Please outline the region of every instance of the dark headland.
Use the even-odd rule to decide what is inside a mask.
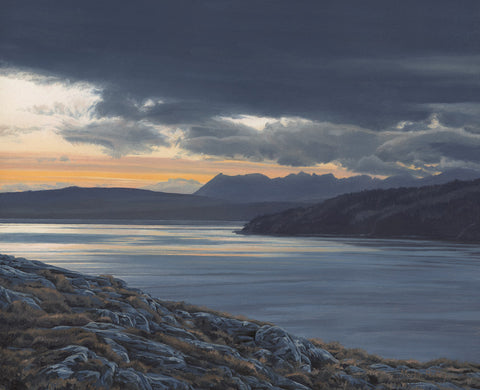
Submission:
[[[470,242],[480,242],[480,179],[468,181],[455,181],[439,185],[364,191],[343,195],[306,207],[295,208],[278,213],[257,217],[247,224],[241,232],[247,234],[288,235],[326,235],[389,238],[414,238]]]
[[[40,262],[0,254],[0,389],[220,389],[304,390],[313,389],[462,389],[480,388],[480,364],[452,361],[444,359],[428,362],[386,360],[359,350],[348,350],[336,343],[327,343],[297,337],[272,324],[237,317],[180,302],[163,301],[128,286],[121,280],[108,276],[93,277],[47,265]]]

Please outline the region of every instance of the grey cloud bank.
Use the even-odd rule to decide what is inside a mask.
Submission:
[[[191,153],[241,158],[255,161],[272,160],[284,165],[309,166],[324,162],[337,162],[354,171],[375,174],[392,174],[412,170],[428,173],[452,166],[466,166],[479,170],[480,67],[480,3],[476,1],[332,1],[193,1],[180,0],[157,2],[86,1],[73,5],[68,2],[5,1],[0,22],[0,51],[3,65],[52,75],[66,79],[88,81],[102,88],[102,101],[95,106],[95,114],[103,123],[62,129],[61,134],[69,141],[102,145],[113,156],[148,152],[159,146],[175,143]],[[278,118],[261,131],[217,119],[242,114]],[[174,141],[160,130],[161,125],[179,129],[182,136]],[[284,125],[279,118],[303,118]]]
[[[354,126],[298,120],[290,120],[285,123],[277,122],[268,125],[261,132],[245,126],[233,125],[219,121],[210,123],[210,127],[197,128],[193,131],[188,131],[180,144],[184,148],[199,153],[237,158],[244,158],[256,161],[273,160],[283,165],[298,166],[309,166],[321,163],[336,162],[355,172],[382,175],[390,175],[410,171],[419,174],[432,174],[446,169],[464,165],[470,168],[480,170],[480,136],[460,128],[448,128],[440,125],[435,117],[429,122],[410,124],[407,129],[390,129],[378,132]]]

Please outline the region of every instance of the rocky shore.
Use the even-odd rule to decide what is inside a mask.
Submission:
[[[295,336],[272,324],[240,318],[179,302],[161,301],[139,290],[130,288],[121,280],[108,276],[92,277],[38,262],[0,254],[0,389],[220,389],[261,390],[353,389],[480,389],[480,364],[451,361],[444,359],[428,362],[386,360],[359,350],[349,350],[335,343],[326,344],[318,340],[308,340]]]

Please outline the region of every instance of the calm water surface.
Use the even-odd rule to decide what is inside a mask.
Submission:
[[[0,223],[0,252],[42,261],[58,266],[90,274],[112,274],[129,282],[131,286],[141,288],[162,299],[180,300],[275,323],[299,335],[340,342],[349,347],[360,347],[385,357],[425,360],[442,357],[480,362],[480,246],[405,240],[378,240],[315,238],[286,238],[236,235],[232,232],[242,225],[230,223],[174,223],[158,222],[157,224],[115,225],[103,223],[91,224],[61,223]]]

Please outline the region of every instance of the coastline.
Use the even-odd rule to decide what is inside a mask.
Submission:
[[[274,325],[232,316],[179,302],[160,301],[139,290],[130,288],[122,281],[109,276],[92,277],[38,262],[0,254],[2,358],[2,386],[13,388],[37,388],[54,384],[57,388],[111,388],[158,389],[164,388],[195,389],[213,388],[268,389],[404,388],[440,389],[480,388],[480,364],[451,361],[445,359],[424,363],[383,359],[360,350],[348,350],[335,343],[328,344],[295,336]]]
[[[233,233],[248,236],[258,236],[294,238],[294,237],[305,238],[345,239],[386,240],[396,240],[400,241],[405,240],[441,243],[446,243],[468,245],[478,245],[480,241],[457,240],[453,239],[448,239],[440,237],[439,238],[416,235],[395,235],[387,236],[383,235],[367,234],[297,234],[279,233],[257,232],[250,232],[241,230],[234,230]]]

